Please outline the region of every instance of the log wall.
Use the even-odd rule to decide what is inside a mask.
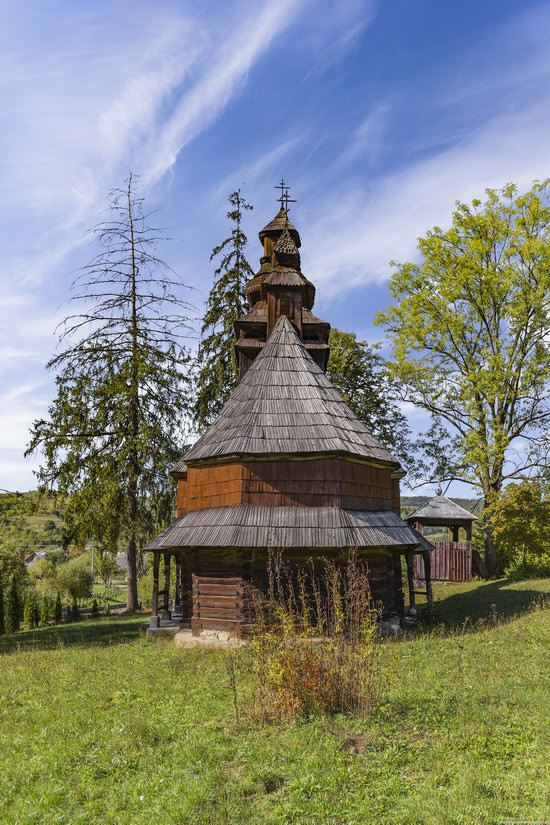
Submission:
[[[186,551],[181,554],[182,572],[182,603],[183,623],[189,626],[196,606],[196,598],[193,594],[193,582],[196,577],[203,579],[242,578],[245,582],[250,582],[264,592],[268,591],[268,550],[245,550],[221,548],[219,549]],[[389,551],[382,549],[359,552],[360,559],[367,565],[372,598],[375,603],[380,602],[385,616],[395,612],[402,617],[404,600],[402,585],[400,556],[397,551]],[[283,555],[283,563],[292,571],[309,568],[312,560],[317,578],[322,578],[325,559],[331,558],[335,563],[345,565],[347,556],[345,552],[325,550],[316,555],[308,548],[307,550],[294,550]],[[220,625],[221,630],[228,628]]]
[[[391,478],[391,469],[339,459],[324,458],[306,461],[293,461],[249,462],[207,467],[188,468],[187,478],[178,480],[177,515],[181,517],[191,510],[242,504],[265,506],[328,506],[354,510],[399,510],[399,481]]]

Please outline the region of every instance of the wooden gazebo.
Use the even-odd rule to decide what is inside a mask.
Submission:
[[[399,480],[404,474],[397,460],[373,437],[364,423],[355,416],[325,375],[330,325],[313,316],[314,285],[300,273],[299,235],[283,209],[260,233],[263,251],[260,270],[247,286],[251,312],[236,323],[236,345],[242,378],[214,423],[171,471],[178,484],[176,520],[144,549],[153,553],[153,599],[151,627],[156,628],[175,606],[182,627],[191,627],[194,635],[223,633],[241,636],[243,584],[252,582],[261,589],[267,586],[269,549],[282,550],[286,566],[301,567],[307,559],[329,557],[342,564],[353,547],[367,563],[373,598],[382,603],[384,613],[402,615],[404,604],[400,560],[403,553],[429,554],[432,546],[400,517]],[[170,599],[170,564],[176,562],[176,591]],[[160,560],[164,562],[164,590],[159,591]],[[164,595],[164,612],[159,617],[159,592]]]
[[[422,534],[425,526],[447,528],[448,534],[446,540],[436,540],[432,542],[435,549],[432,555],[430,574],[432,581],[467,582],[471,580],[473,562],[477,570],[481,560],[478,555],[473,561],[472,548],[472,524],[478,517],[443,495],[439,490],[434,497],[407,517],[407,522]],[[423,559],[417,557],[414,561],[413,572],[415,579],[424,579],[426,574]],[[462,541],[460,534],[463,529]]]

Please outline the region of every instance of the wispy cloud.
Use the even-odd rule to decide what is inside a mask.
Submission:
[[[534,104],[516,105],[505,114],[494,117],[452,147],[428,158],[411,164],[400,171],[376,178],[366,185],[363,181],[348,179],[337,195],[314,216],[309,216],[310,224],[304,234],[315,273],[323,286],[325,297],[362,283],[375,282],[388,277],[391,272],[389,261],[415,259],[417,238],[434,225],[448,222],[456,200],[467,200],[484,194],[484,188],[499,187],[511,181],[525,188],[535,179],[544,178],[550,171],[550,103],[545,99]]]
[[[366,28],[374,18],[376,7],[374,0],[349,0],[345,2],[339,2],[337,6],[332,8],[338,13],[333,15],[322,9],[315,8],[316,14],[310,21],[309,32],[303,35],[305,42],[309,39],[323,45],[318,50],[317,57],[304,77],[302,82],[312,81],[315,77],[324,73],[351,51]]]
[[[248,4],[200,6],[189,3],[152,5],[138,3],[129,17],[124,5],[77,8],[69,20],[40,8],[28,28],[21,27],[19,17],[6,18],[0,37],[0,100],[4,120],[13,126],[0,133],[0,216],[5,238],[0,274],[0,304],[7,313],[0,328],[1,375],[0,398],[0,427],[3,470],[10,456],[22,455],[31,421],[46,408],[46,398],[53,393],[52,376],[42,379],[43,397],[34,384],[17,384],[16,396],[9,385],[20,378],[21,371],[36,374],[54,350],[54,330],[63,313],[57,309],[67,293],[68,269],[78,262],[85,229],[96,221],[107,190],[118,183],[129,167],[140,172],[146,185],[157,183],[172,168],[182,149],[221,116],[230,101],[242,91],[251,70],[277,37],[295,21],[309,0],[258,0],[253,14],[245,13]],[[111,25],[104,25],[107,11]],[[28,466],[21,471],[28,478]]]
[[[280,33],[289,26],[304,6],[303,0],[270,0],[258,13],[250,17],[219,45],[208,68],[182,97],[152,148],[150,166],[144,174],[146,182],[154,182],[172,168],[180,151],[220,114],[232,96],[237,93],[254,63]]]

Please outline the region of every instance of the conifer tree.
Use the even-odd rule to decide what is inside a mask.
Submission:
[[[123,188],[112,191],[108,218],[90,231],[98,250],[73,283],[72,298],[79,308],[65,320],[60,338],[61,351],[47,365],[56,372],[57,394],[45,418],[34,422],[27,454],[40,449],[46,458],[38,474],[40,486],[71,494],[67,517],[73,537],[80,541],[90,538],[116,547],[119,540],[125,541],[127,557],[128,611],[138,609],[137,562],[140,547],[154,531],[171,519],[174,493],[165,469],[184,452],[186,417],[192,413],[189,388],[189,355],[184,342],[189,333],[188,314],[191,308],[183,298],[184,285],[176,274],[156,254],[157,243],[163,238],[163,231],[148,224],[151,216],[144,212],[144,204],[130,175]]]
[[[47,594],[44,594],[40,603],[40,625],[47,625],[51,617],[51,611],[50,600]]]
[[[16,632],[19,628],[20,624],[20,604],[16,578],[13,577],[8,588],[7,601],[5,615],[6,630],[10,633]]]
[[[231,235],[213,249],[210,260],[220,257],[218,266],[215,271],[214,283],[209,294],[201,332],[202,339],[199,351],[199,371],[195,416],[198,429],[202,430],[216,417],[238,380],[238,367],[234,346],[234,322],[245,313],[247,308],[245,286],[253,272],[245,256],[247,238],[242,228],[243,211],[253,209],[242,196],[241,190],[237,189],[228,198],[231,208],[226,214],[232,224]]]
[[[62,605],[61,596],[59,592],[57,592],[54,608],[54,621],[56,625],[61,624],[62,620]]]
[[[78,602],[76,596],[73,596],[71,604],[70,612],[70,616],[72,621],[78,621],[79,617],[79,609]]]
[[[34,597],[31,592],[27,592],[25,596],[24,602],[23,621],[24,628],[27,630],[34,628]]]
[[[0,578],[0,635],[5,634],[6,630],[5,618],[4,597],[2,580]]]

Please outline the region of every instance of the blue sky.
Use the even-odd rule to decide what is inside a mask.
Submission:
[[[38,459],[22,459],[31,420],[44,414],[53,394],[53,378],[43,370],[57,343],[54,334],[73,271],[91,255],[82,234],[102,216],[107,190],[121,181],[129,168],[142,176],[150,205],[161,210],[161,220],[178,240],[162,252],[196,290],[198,311],[211,283],[210,249],[226,235],[225,197],[240,185],[255,208],[246,218],[253,264],[260,252],[255,233],[275,214],[275,183],[284,175],[298,201],[291,214],[302,235],[303,269],[318,286],[316,314],[373,342],[383,335],[373,324],[374,312],[388,304],[389,261],[415,258],[417,237],[435,224],[446,226],[455,200],[482,195],[485,188],[515,181],[523,188],[550,172],[550,4],[541,2],[401,0],[243,0],[103,1],[80,3],[63,0],[0,0],[0,225],[2,229],[0,299],[0,488],[25,490],[36,486],[32,473]],[[422,413],[407,410],[414,429],[423,425]]]

